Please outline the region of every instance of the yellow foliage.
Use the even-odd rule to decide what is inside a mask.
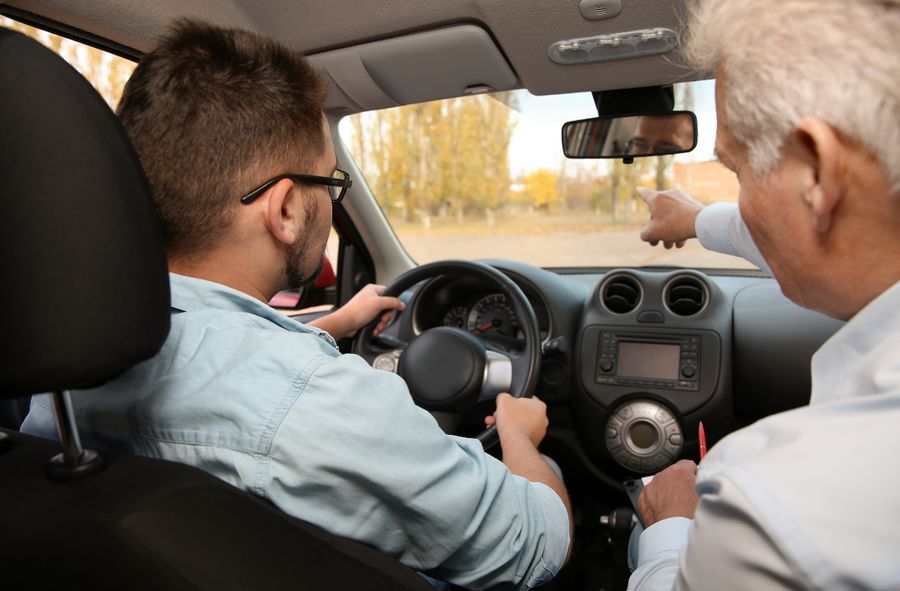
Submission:
[[[541,168],[529,174],[523,178],[523,194],[528,198],[528,202],[538,208],[550,208],[562,202],[562,197],[559,191],[559,175],[545,168]]]
[[[407,221],[419,216],[444,215],[453,209],[461,216],[464,211],[493,209],[505,200],[510,186],[508,152],[514,124],[509,106],[487,95],[430,102],[352,116],[354,156],[363,170],[375,196],[383,208],[397,209],[397,203]]]

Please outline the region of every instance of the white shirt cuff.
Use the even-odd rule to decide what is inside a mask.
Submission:
[[[688,538],[688,532],[693,520],[683,517],[671,517],[655,523],[641,533],[638,544],[638,566],[660,558],[673,551],[677,552],[686,545]]]
[[[734,203],[715,203],[705,207],[700,211],[695,220],[695,232],[700,243],[709,250],[729,255],[741,257],[755,265],[764,271],[771,273],[767,263],[757,248],[749,231],[741,216],[738,205]]]
[[[695,230],[698,240],[706,249],[730,255],[741,256],[736,250],[732,240],[732,219],[734,215],[739,215],[737,203],[714,203],[704,207],[695,218]]]

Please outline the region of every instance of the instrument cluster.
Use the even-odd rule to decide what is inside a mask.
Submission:
[[[465,331],[503,346],[518,348],[524,343],[524,334],[521,328],[522,324],[511,301],[495,287],[471,277],[443,277],[421,286],[414,300],[412,318],[414,332],[418,334],[435,327],[450,327]],[[547,341],[552,331],[549,311],[542,295],[531,285],[519,283],[537,318],[541,341]]]
[[[463,329],[477,335],[498,336],[517,338],[521,333],[515,312],[503,293],[493,293],[480,298],[470,306],[463,303],[454,305],[443,315],[443,325]]]

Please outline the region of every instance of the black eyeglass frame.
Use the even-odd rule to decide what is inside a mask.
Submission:
[[[330,187],[340,187],[341,189],[336,197],[331,197],[332,203],[338,203],[343,199],[347,191],[352,185],[349,173],[340,169],[335,170],[345,175],[344,179],[314,175],[286,173],[270,179],[255,189],[240,198],[241,204],[248,204],[252,202],[272,186],[281,180],[286,179],[290,179],[297,182],[322,185]]]

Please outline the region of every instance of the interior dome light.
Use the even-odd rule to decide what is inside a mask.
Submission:
[[[654,28],[634,31],[559,41],[549,47],[548,56],[555,62],[562,64],[576,64],[641,57],[669,52],[678,45],[678,37],[676,32],[667,28]]]

